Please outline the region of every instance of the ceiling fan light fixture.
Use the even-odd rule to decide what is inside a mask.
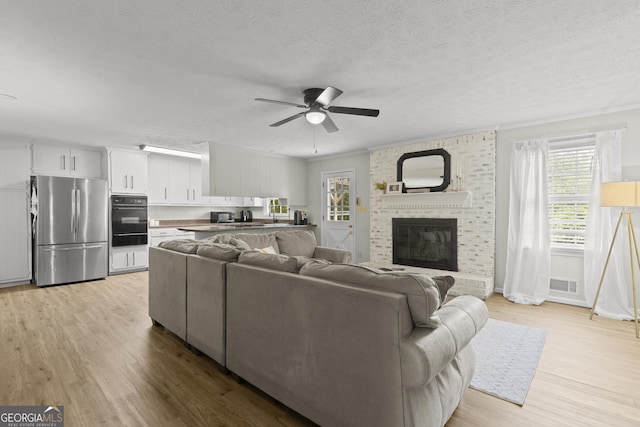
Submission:
[[[316,110],[311,110],[307,112],[306,111],[305,116],[306,120],[310,123],[315,125],[320,124],[324,121],[326,117],[326,113]]]

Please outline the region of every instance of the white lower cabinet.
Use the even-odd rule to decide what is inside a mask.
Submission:
[[[145,245],[140,245],[138,246],[130,246],[116,247],[111,249],[110,261],[110,273],[115,273],[147,269],[148,265],[148,247]]]

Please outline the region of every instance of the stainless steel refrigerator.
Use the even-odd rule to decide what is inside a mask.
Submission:
[[[106,180],[42,176],[33,176],[32,181],[32,213],[34,241],[33,249],[34,253],[33,261],[34,281],[37,286],[44,286],[97,279],[106,277],[108,273],[108,201]]]

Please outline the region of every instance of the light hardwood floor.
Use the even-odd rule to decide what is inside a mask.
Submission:
[[[31,285],[0,289],[0,405],[64,405],[66,426],[307,426],[312,424],[245,383],[240,384],[218,371],[217,365],[207,357],[194,355],[175,336],[161,328],[153,327],[147,313],[147,272],[109,277],[105,280],[39,289]],[[549,331],[541,362],[524,406],[520,407],[470,389],[446,427],[491,426],[640,426],[640,340],[635,339],[633,323],[600,318],[589,321],[587,309],[549,303],[536,307],[514,305],[497,295],[487,301],[492,318],[543,328]]]

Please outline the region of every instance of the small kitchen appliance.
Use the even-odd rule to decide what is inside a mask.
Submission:
[[[231,223],[235,222],[235,214],[232,212],[210,212],[210,222],[213,223]]]
[[[308,221],[306,212],[305,211],[295,210],[294,213],[294,225],[307,225]]]
[[[240,221],[243,222],[252,222],[252,211],[250,210],[241,210],[240,217]]]

